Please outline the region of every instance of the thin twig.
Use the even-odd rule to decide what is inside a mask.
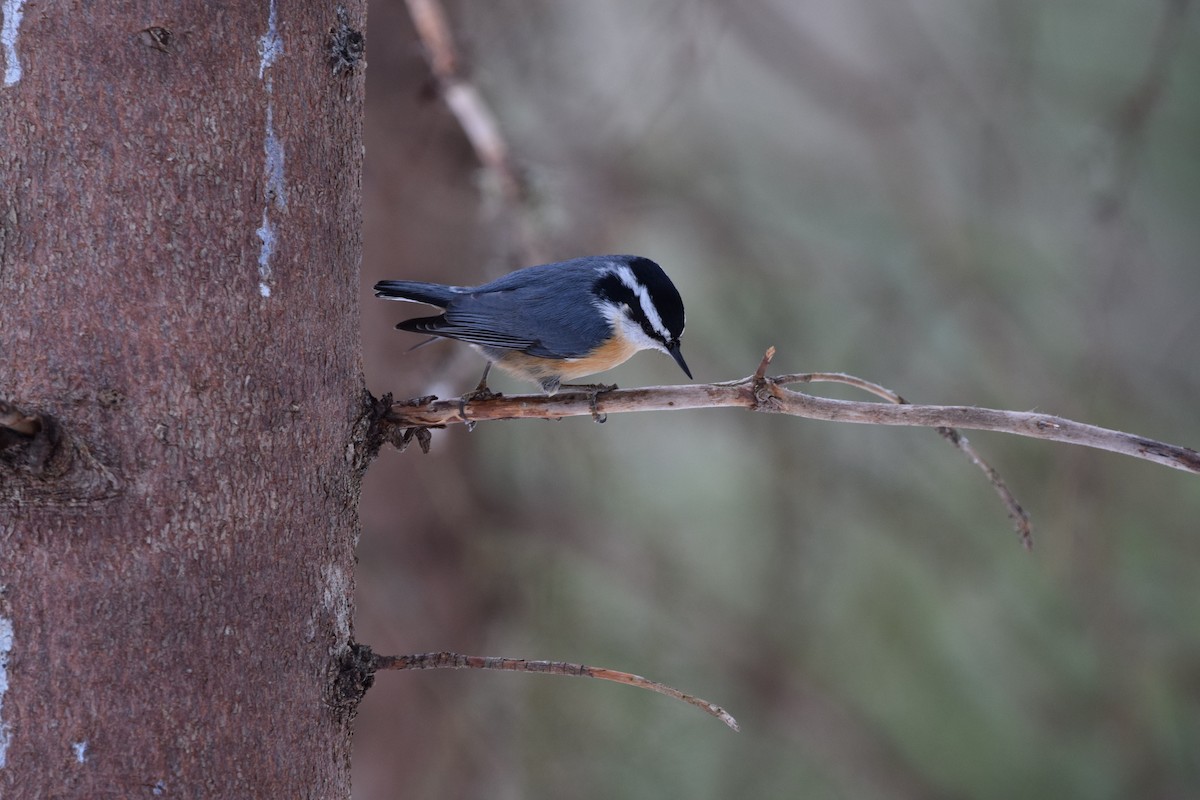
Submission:
[[[762,359],[753,376],[753,380],[757,382],[765,380],[766,372],[776,353],[776,347],[770,346],[766,350]]]
[[[978,452],[965,436],[954,428],[939,426],[937,432],[967,456],[985,475],[1006,508],[1009,517],[1012,521],[1022,544],[1028,551],[1033,547],[1032,529],[1028,514],[1017,500],[1000,475]],[[804,382],[832,382],[846,384],[878,396],[894,404],[912,405],[896,392],[860,378],[842,373],[807,373],[781,376],[773,380],[780,385]]]
[[[667,685],[633,674],[605,668],[567,662],[518,659],[466,655],[450,652],[436,652],[394,656],[373,655],[373,665],[375,669],[407,670],[412,669],[485,669],[587,677],[611,681],[650,690],[690,704],[719,719],[734,731],[740,730],[737,721],[721,707],[695,696],[687,694]]]
[[[480,161],[495,177],[504,200],[513,210],[517,234],[523,257],[531,263],[546,261],[528,216],[529,192],[511,156],[511,151],[496,115],[463,67],[445,11],[439,0],[407,0],[407,5],[418,34],[426,51],[431,69],[446,103],[458,122]]]
[[[908,404],[907,400],[895,392],[872,382],[844,373],[815,372],[784,375],[773,378],[774,382],[780,385],[787,385],[797,383],[831,382],[849,385],[882,398],[893,404]]]
[[[460,403],[459,399],[435,400],[413,405],[395,404],[380,424],[399,427],[431,427],[465,422],[464,415],[474,422],[505,419],[556,419],[575,416],[591,416],[595,410],[603,414],[727,407],[831,421],[898,426],[941,427],[993,431],[1090,447],[1126,455],[1200,475],[1200,451],[1046,414],[972,407],[860,402],[823,398],[787,389],[781,384],[799,382],[796,375],[763,379],[769,391],[765,397],[755,396],[755,376],[725,383],[662,386],[604,392],[594,397],[587,391],[567,391],[554,395],[501,395]]]

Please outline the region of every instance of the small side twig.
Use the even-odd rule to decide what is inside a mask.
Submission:
[[[776,348],[770,345],[765,352],[753,376],[754,382],[760,382],[765,380],[766,371],[773,359],[776,353]]]
[[[1031,550],[1033,545],[1032,529],[1028,514],[1017,500],[1000,475],[978,452],[965,436],[952,427],[937,426],[937,432],[967,456],[985,475],[1004,505],[1025,550]],[[805,373],[777,377],[773,380],[780,385],[805,382],[832,382],[846,384],[875,395],[897,405],[911,405],[901,396],[895,392],[863,379],[843,373]]]
[[[690,704],[719,719],[734,731],[741,730],[736,720],[721,707],[667,685],[633,674],[605,668],[567,662],[517,659],[466,655],[450,652],[436,652],[394,656],[373,655],[373,667],[378,670],[445,669],[484,669],[588,677],[611,681],[650,690]]]

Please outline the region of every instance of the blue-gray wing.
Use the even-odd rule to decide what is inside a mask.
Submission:
[[[533,346],[535,342],[506,334],[466,322],[450,322],[445,315],[404,320],[396,325],[398,329],[442,337],[455,339],[482,346],[504,349],[523,350]]]
[[[481,346],[518,350],[534,356],[559,359],[583,357],[607,340],[612,327],[593,305],[593,287],[597,278],[596,264],[589,258],[520,270],[452,298],[441,316],[405,321],[398,328],[456,339]]]

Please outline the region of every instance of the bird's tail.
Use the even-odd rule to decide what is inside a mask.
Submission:
[[[411,301],[439,307],[445,308],[456,295],[460,293],[458,287],[453,287],[440,284],[411,281],[386,280],[376,283],[374,287],[375,296],[383,299]]]

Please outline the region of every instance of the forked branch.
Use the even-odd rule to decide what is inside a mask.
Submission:
[[[619,413],[729,407],[814,419],[865,424],[935,428],[983,471],[1004,503],[1024,546],[1032,546],[1028,517],[998,474],[960,433],[959,429],[992,431],[1107,450],[1200,475],[1200,451],[1042,413],[1009,411],[968,406],[914,405],[896,393],[865,380],[840,373],[804,373],[769,376],[765,373],[776,351],[770,347],[754,374],[739,380],[709,384],[662,386],[610,391],[564,391],[554,395],[501,395],[443,400],[428,396],[392,404],[379,421],[382,435],[392,441],[408,441],[416,431],[425,436],[421,444],[426,448],[428,428],[506,419],[559,419],[572,416],[591,416],[601,422],[608,414]],[[786,388],[794,384],[837,381],[867,391],[889,401],[885,403],[848,401],[819,397]]]
[[[393,404],[384,421],[387,425],[402,428],[433,427],[501,419],[552,419],[620,413],[730,407],[830,421],[896,426],[941,427],[1002,432],[1033,438],[1075,444],[1123,454],[1200,475],[1200,453],[1193,449],[1042,413],[999,410],[978,407],[858,402],[819,397],[784,388],[791,384],[832,380],[866,387],[869,382],[835,373],[802,373],[777,376],[754,376],[722,383],[617,389],[593,396],[587,391],[564,391],[554,395],[500,395],[461,402],[457,399],[420,398],[420,402]]]

